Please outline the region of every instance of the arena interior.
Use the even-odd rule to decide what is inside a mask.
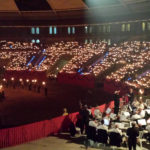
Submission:
[[[45,150],[49,149],[62,150],[86,149],[93,150],[99,149],[104,150],[123,150],[127,149],[150,150],[150,0],[44,0],[0,0],[0,149],[5,150]]]

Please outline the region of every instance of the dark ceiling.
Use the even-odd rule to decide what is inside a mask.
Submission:
[[[39,24],[39,25],[62,24],[77,24],[84,23],[111,22],[118,21],[135,20],[150,19],[150,0],[76,0],[76,4],[74,0],[58,0],[60,1],[54,0],[11,0],[14,6],[12,8],[16,8],[15,10],[11,10],[11,8],[6,7],[6,11],[4,8],[5,4],[3,4],[9,0],[2,1],[4,0],[0,0],[0,25],[34,25]],[[76,5],[77,6],[73,9],[72,5]]]

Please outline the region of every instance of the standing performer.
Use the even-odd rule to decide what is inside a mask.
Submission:
[[[119,96],[120,90],[116,91],[115,91],[113,96],[114,104],[114,112],[117,116],[118,115],[120,103],[120,94]]]
[[[133,150],[137,150],[136,149],[137,138],[139,135],[139,129],[137,128],[135,123],[132,123],[132,127],[127,129],[128,141],[129,150],[132,150],[132,148],[133,146]]]
[[[132,105],[132,103],[134,99],[134,94],[133,89],[130,89],[129,92],[128,97],[130,105],[131,103]]]

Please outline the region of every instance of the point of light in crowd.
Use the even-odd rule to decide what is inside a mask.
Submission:
[[[4,79],[3,77],[3,81],[6,81],[5,77]]]
[[[26,82],[29,82],[29,79],[26,79]]]
[[[21,78],[18,80],[21,82],[24,80]]]
[[[142,94],[144,93],[144,90],[143,89],[139,89],[139,93]]]
[[[44,81],[43,80],[42,85],[46,85],[46,82]]]
[[[0,91],[3,87],[3,85],[0,85]]]
[[[12,77],[11,80],[14,81],[14,77]]]

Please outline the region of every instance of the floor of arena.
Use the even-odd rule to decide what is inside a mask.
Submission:
[[[94,89],[93,90],[75,86],[67,85],[63,85],[59,84],[55,81],[49,81],[48,84],[48,94],[47,98],[44,94],[44,90],[42,88],[40,93],[38,93],[34,91],[29,91],[28,88],[23,88],[25,89],[15,87],[15,89],[12,87],[5,88],[5,95],[6,97],[4,101],[0,102],[0,112],[1,128],[11,127],[25,124],[52,118],[58,116],[62,115],[63,111],[63,108],[66,107],[69,113],[78,111],[79,109],[79,101],[81,101],[85,104],[87,104],[93,107],[94,106],[99,105],[105,103],[105,101],[107,101],[111,100],[110,95],[109,95],[101,89],[100,88]]]
[[[126,150],[129,148],[123,147],[115,147],[105,146],[101,144],[99,145],[95,145],[95,147],[94,148],[90,147],[86,148],[85,143],[85,136],[82,136],[78,135],[75,137],[71,138],[69,134],[65,133],[62,133],[62,134],[54,136],[52,136],[44,138],[34,141],[24,144],[12,147],[4,148],[0,150],[53,150],[51,149],[58,150],[86,150],[84,149],[93,150],[97,150],[95,149],[104,150]],[[149,150],[149,145],[144,146],[141,148],[138,144],[137,146],[137,150]]]

